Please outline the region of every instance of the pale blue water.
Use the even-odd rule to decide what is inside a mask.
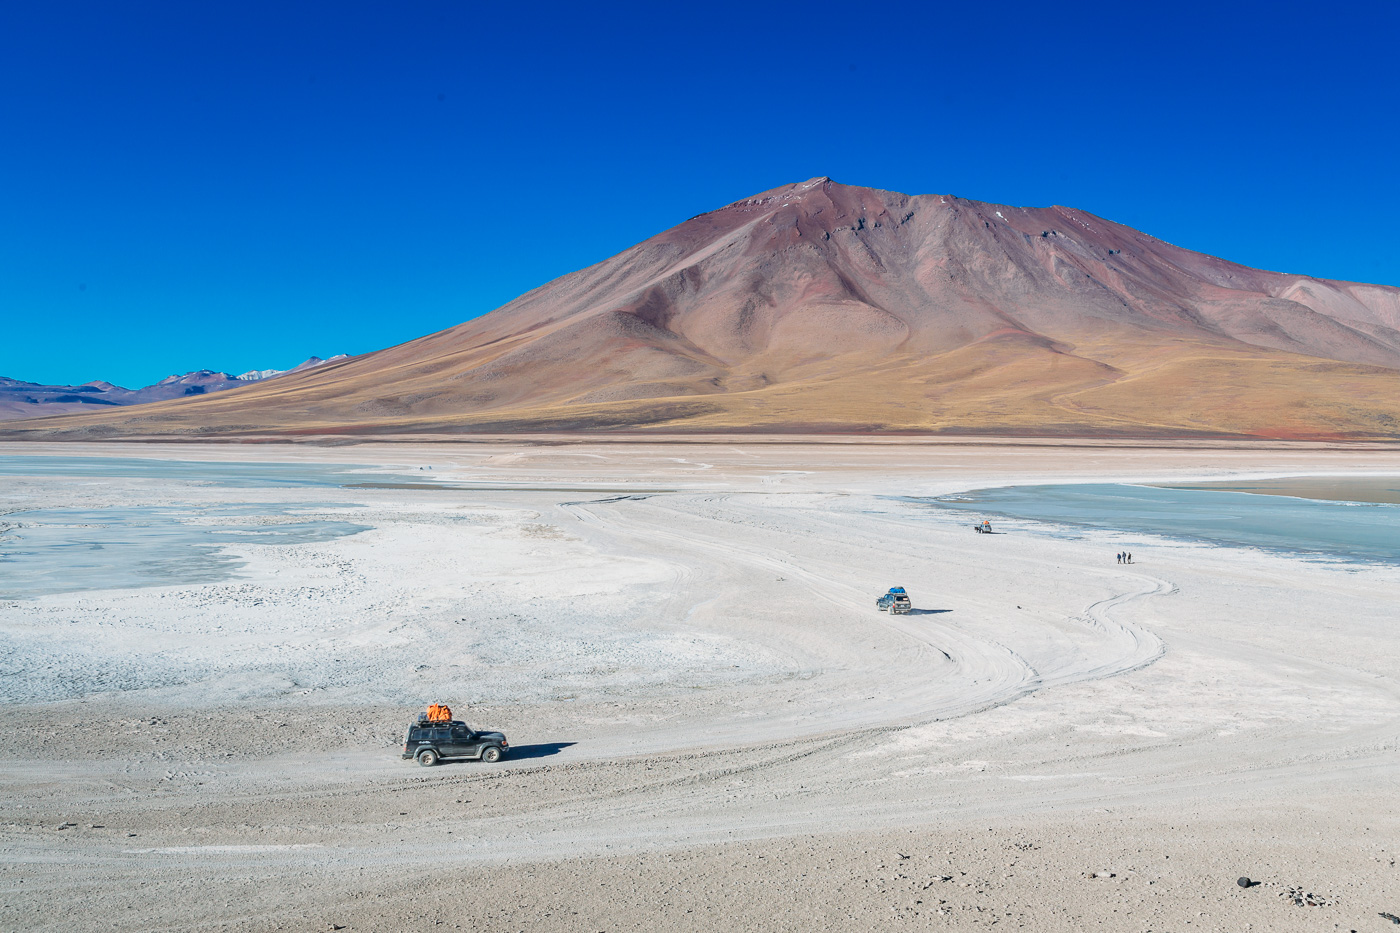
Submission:
[[[1326,501],[1218,490],[1164,488],[1113,484],[1015,486],[980,490],[925,501],[942,508],[966,510],[971,518],[989,517],[995,526],[998,515],[1043,522],[1070,529],[1091,529],[1128,534],[1148,534],[1228,546],[1249,546],[1319,558],[1400,563],[1400,505],[1379,503]]]
[[[346,464],[277,463],[259,462],[217,462],[124,458],[45,456],[0,456],[0,476],[151,478],[238,487],[338,486],[393,480],[419,482],[433,482],[432,471],[416,471],[409,468],[394,472],[383,472],[367,466]]]
[[[0,518],[0,600],[103,589],[217,582],[229,578],[244,562],[221,548],[228,544],[289,544],[322,541],[363,531],[367,527],[342,521],[302,520],[278,512],[275,506],[202,509],[196,515],[184,508],[47,509],[13,513]]]
[[[294,544],[322,541],[363,531],[367,527],[343,521],[303,518],[304,504],[268,502],[255,505],[208,506],[201,504],[115,508],[63,508],[0,513],[0,600],[113,588],[210,583],[229,579],[244,562],[224,549],[229,544]],[[161,491],[175,498],[186,483],[242,488],[331,487],[401,478],[431,483],[431,472],[385,473],[368,467],[327,464],[211,462],[122,458],[0,456],[0,493],[6,490],[5,476],[88,479],[142,478],[172,481]],[[23,503],[23,498],[0,499],[0,507]],[[320,502],[317,508],[334,508]]]

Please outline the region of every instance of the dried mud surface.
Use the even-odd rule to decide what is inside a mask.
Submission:
[[[28,509],[161,507],[191,516],[235,504],[268,521],[330,519],[368,526],[357,535],[303,544],[226,546],[240,564],[221,582],[68,593],[0,602],[0,930],[895,930],[1009,928],[1032,930],[1384,930],[1400,907],[1396,794],[1400,709],[1394,605],[1400,570],[1137,538],[1056,537],[1023,522],[974,536],[968,519],[903,499],[1007,482],[1102,480],[1181,482],[1285,475],[1400,473],[1388,450],[1058,448],[898,444],[577,444],[542,447],[508,443],[312,449],[55,447],[56,454],[373,463],[473,488],[240,488],[136,477],[4,477],[0,518],[13,527]],[[467,761],[425,770],[397,756],[412,711],[442,699],[475,725],[505,730],[514,753],[497,767]],[[908,586],[917,611],[895,618],[874,611],[872,598],[892,583]],[[1112,554],[1127,543],[1137,563],[1119,567]]]

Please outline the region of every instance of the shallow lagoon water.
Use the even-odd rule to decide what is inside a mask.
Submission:
[[[1064,527],[1162,536],[1221,545],[1255,547],[1319,558],[1400,563],[1400,505],[1364,502],[1326,501],[1212,489],[1189,489],[1113,484],[1053,484],[982,489],[927,501],[940,507],[970,511],[980,518],[1001,516],[1050,523]]]
[[[101,589],[209,583],[228,579],[244,562],[222,549],[229,544],[295,544],[322,541],[363,531],[367,527],[342,521],[300,520],[288,515],[269,515],[269,507],[202,509],[196,513],[181,507],[86,509],[48,509],[14,513],[0,520],[0,599],[13,599]]]
[[[294,506],[269,503],[246,506],[171,505],[118,508],[52,508],[0,514],[0,599],[16,599],[101,589],[209,583],[229,579],[244,562],[224,548],[232,544],[300,544],[327,540],[364,531],[366,526],[340,521],[303,518]],[[0,475],[49,478],[152,479],[169,481],[171,493],[188,483],[241,488],[337,487],[409,474],[340,464],[206,462],[136,458],[5,456],[0,457]]]
[[[0,476],[147,478],[245,488],[304,486],[340,486],[378,482],[395,477],[412,477],[417,484],[431,482],[432,471],[407,468],[386,470],[368,466],[348,464],[194,461],[115,457],[25,456],[0,456]]]
[[[1221,490],[1334,501],[1400,504],[1400,476],[1352,476],[1342,477],[1306,476],[1268,479],[1152,484],[1163,488]]]

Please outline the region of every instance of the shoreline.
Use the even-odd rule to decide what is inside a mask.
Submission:
[[[1162,484],[1162,488],[1214,490],[1300,499],[1312,501],[1351,502],[1386,505],[1400,504],[1400,474],[1356,474],[1346,475],[1299,474],[1285,477],[1262,477],[1255,479],[1244,478],[1227,482]],[[1349,494],[1343,495],[1325,487],[1348,487]]]
[[[530,447],[511,444],[476,449],[297,450],[297,462],[324,465],[330,457],[418,467],[471,489],[214,486],[117,477],[81,485],[41,476],[8,478],[0,502],[73,502],[91,508],[147,505],[194,514],[225,504],[318,516],[329,510],[370,530],[318,543],[232,546],[247,567],[222,583],[85,592],[0,604],[8,667],[0,773],[0,845],[10,866],[0,920],[19,929],[67,929],[101,904],[113,928],[417,928],[476,906],[471,890],[497,891],[486,919],[527,929],[876,929],[972,928],[993,919],[1029,930],[1220,928],[1314,929],[1320,919],[1355,929],[1394,905],[1395,866],[1377,859],[1400,830],[1400,808],[1374,788],[1393,780],[1400,701],[1392,605],[1400,567],[1360,573],[1279,555],[1244,551],[1223,562],[1203,543],[1161,548],[1132,566],[1115,566],[1098,542],[1031,534],[971,535],[957,513],[941,519],[885,497],[1002,484],[1328,469],[1387,471],[1397,464],[1388,452],[1105,451],[903,447]],[[398,756],[411,711],[441,699],[474,725],[505,730],[520,759],[422,769]],[[917,612],[892,618],[870,604],[891,583],[908,587]],[[1278,896],[1291,884],[1327,897],[1329,906],[1300,910]],[[1233,884],[1243,874],[1267,883],[1249,892]],[[551,492],[594,485],[624,493]]]
[[[945,446],[1089,449],[1308,450],[1361,450],[1400,451],[1400,438],[1330,438],[1306,439],[1242,437],[1149,437],[935,434],[852,433],[848,434],[715,433],[709,434],[620,432],[598,433],[542,432],[538,433],[279,435],[233,437],[221,436],[170,436],[164,435],[93,438],[6,437],[0,429],[0,448],[111,446],[115,447],[166,446],[187,449],[251,448],[336,449],[383,446],[391,449],[403,446],[452,447],[459,445],[555,446],[677,445],[682,446],[742,445],[771,446]]]
[[[1308,561],[1366,566],[1400,564],[1400,515],[1371,513],[1370,508],[1389,509],[1394,503],[1255,493],[1230,483],[1214,484],[1096,483],[1014,484],[909,500],[955,514],[1014,523],[1013,527],[1051,536],[1067,536],[1116,542],[1140,541],[1139,548],[1189,544],[1269,552]],[[1247,497],[1242,499],[1218,499],[1223,494]],[[1174,500],[1162,500],[1161,493],[1174,494]],[[1341,476],[1343,484],[1354,482]]]

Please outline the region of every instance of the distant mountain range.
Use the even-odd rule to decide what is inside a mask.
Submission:
[[[0,420],[15,420],[99,409],[105,407],[120,407],[207,394],[245,386],[284,374],[303,371],[330,361],[314,356],[289,370],[255,370],[235,376],[221,372],[199,370],[167,377],[152,385],[132,390],[103,381],[95,381],[76,386],[59,386],[36,384],[0,376]],[[329,359],[344,359],[344,354]]]
[[[1154,437],[1400,438],[1400,289],[1258,270],[1178,247],[1078,209],[1013,207],[939,195],[913,196],[815,179],[761,193],[691,219],[604,261],[546,284],[486,315],[408,343],[214,395],[153,403],[137,414],[115,409],[5,426],[9,437],[202,436],[576,431],[910,433]]]

